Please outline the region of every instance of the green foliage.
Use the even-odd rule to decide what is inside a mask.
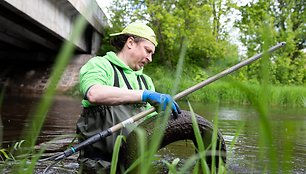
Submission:
[[[232,59],[237,59],[237,50],[227,39],[228,34],[225,29],[225,23],[221,23],[221,17],[227,20],[235,4],[230,1],[210,1],[194,0],[190,1],[182,0],[159,1],[143,0],[136,0],[124,2],[116,0],[111,9],[113,13],[112,20],[114,30],[118,29],[118,26],[123,27],[129,22],[138,20],[146,22],[155,30],[159,43],[156,51],[155,62],[169,66],[177,64],[180,51],[183,45],[184,38],[188,39],[188,56],[186,63],[196,64],[200,67],[204,68],[218,64],[218,62],[231,62]]]
[[[163,161],[167,166],[169,169],[169,170],[168,174],[176,174],[177,172],[177,171],[176,167],[180,160],[179,158],[175,158],[172,162],[171,165],[168,161],[164,160]]]
[[[236,20],[236,26],[240,29],[241,33],[240,41],[246,46],[248,51],[246,55],[251,56],[262,51],[264,43],[266,31],[263,26],[267,24],[270,26],[269,33],[269,37],[271,37],[271,43],[275,43],[284,41],[287,43],[285,48],[278,51],[270,58],[271,64],[270,71],[272,72],[271,76],[271,80],[274,84],[297,85],[301,85],[306,83],[305,68],[306,61],[305,59],[306,55],[304,51],[306,45],[305,41],[306,35],[304,22],[306,19],[304,1],[276,0],[278,1],[270,0],[260,0],[258,1],[252,1],[245,5],[240,7],[239,9],[242,19],[240,20]],[[257,74],[261,73],[257,66],[248,66],[248,70],[243,74],[249,79],[259,80]]]
[[[22,141],[19,141],[15,143],[14,144],[11,148],[10,145],[8,148],[4,148],[0,149],[0,160],[2,161],[11,160],[15,161],[14,153],[21,149],[22,144],[26,141],[24,140],[20,140]]]
[[[298,85],[302,85],[305,83],[306,79],[306,67],[305,69],[306,61],[306,54],[301,54],[303,55],[299,55],[299,57],[294,60],[290,59],[292,58],[286,57],[280,58],[275,60],[276,63],[273,67],[274,77],[273,79],[275,84],[285,84],[290,85],[288,84]]]
[[[6,149],[0,149],[0,153],[1,151],[0,156],[2,161],[9,160],[15,160],[15,159],[11,153]]]
[[[305,49],[305,25],[302,24],[306,17],[303,3],[298,1],[281,0],[275,1],[270,0],[266,1],[252,1],[240,7],[233,0],[216,0],[212,1],[192,0],[193,1],[179,0],[162,1],[142,0],[125,1],[115,0],[111,9],[113,14],[111,18],[113,26],[109,31],[119,31],[128,23],[132,21],[144,21],[154,29],[157,35],[159,43],[154,59],[154,62],[160,65],[172,67],[177,64],[180,51],[184,38],[188,40],[188,49],[185,64],[195,65],[200,68],[204,68],[209,75],[215,74],[238,61],[238,49],[229,39],[229,34],[226,28],[229,23],[232,14],[238,10],[242,18],[237,18],[235,25],[240,31],[240,40],[247,49],[247,58],[263,51],[265,33],[268,31],[271,38],[270,46],[282,41],[287,42],[286,47],[278,51],[271,56],[269,70],[271,73],[269,78],[273,84],[296,85],[301,85],[306,83],[306,55],[303,49]],[[241,80],[257,84],[261,81],[260,76],[260,62],[257,62],[243,69],[235,78]],[[264,29],[265,24],[269,26],[269,30]]]

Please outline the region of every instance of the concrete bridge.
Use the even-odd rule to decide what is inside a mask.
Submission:
[[[13,90],[26,90],[39,91],[43,90],[48,82],[49,75],[52,64],[63,42],[68,40],[73,30],[74,22],[78,15],[83,15],[88,23],[85,32],[82,34],[81,39],[73,43],[76,49],[75,55],[71,63],[67,68],[62,78],[59,88],[65,90],[75,84],[78,79],[78,71],[81,65],[91,57],[96,54],[100,47],[104,29],[107,25],[107,19],[104,13],[98,6],[95,0],[2,0],[0,4],[0,87],[3,86]],[[90,3],[93,3],[93,11],[89,14],[85,13],[86,9],[90,7]]]

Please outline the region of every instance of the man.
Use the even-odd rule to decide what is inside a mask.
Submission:
[[[177,115],[180,111],[177,103],[173,101],[170,95],[154,92],[155,89],[151,78],[143,73],[143,67],[152,61],[152,56],[157,45],[156,36],[153,30],[145,24],[135,22],[130,24],[119,33],[111,34],[113,38],[111,42],[117,52],[109,52],[103,57],[98,56],[91,59],[80,69],[80,89],[84,97],[82,104],[84,108],[80,118],[77,124],[77,133],[80,134],[80,141],[88,138],[145,110],[153,106],[161,106],[161,110],[165,110],[167,105],[171,104],[173,114]],[[96,171],[99,167],[105,168],[109,167],[116,137],[120,134],[127,136],[137,125],[134,123],[122,129],[121,131],[101,140],[101,141],[85,147],[80,153],[79,161],[84,164],[87,169],[91,168]]]

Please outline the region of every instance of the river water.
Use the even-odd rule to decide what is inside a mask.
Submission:
[[[261,129],[259,119],[259,114],[256,109],[250,106],[218,105],[207,105],[199,103],[191,103],[194,111],[198,114],[213,122],[218,118],[218,127],[222,134],[227,146],[227,164],[228,172],[237,173],[265,173],[269,172],[269,168],[265,168],[270,159],[272,152],[267,151],[260,153],[263,148],[260,148],[260,141],[264,135],[261,134]],[[272,146],[276,151],[277,173],[306,173],[306,108],[290,108],[270,107],[268,114],[270,127],[272,131]],[[27,118],[39,101],[39,96],[20,95],[10,95],[4,97],[1,109],[1,118],[3,126],[1,130],[3,146],[19,141],[23,128],[29,124]],[[38,140],[38,144],[51,140],[56,137],[75,133],[75,124],[81,111],[80,99],[64,96],[55,96],[53,105],[50,109],[46,120]],[[179,156],[184,156],[186,152],[186,142],[178,143],[168,147],[167,153],[175,153]],[[75,155],[71,160],[56,169],[63,168],[70,173],[76,172],[78,167]],[[55,149],[62,145],[62,151],[69,142],[62,141],[60,145],[55,144]],[[185,102],[180,102],[182,109],[189,110]]]

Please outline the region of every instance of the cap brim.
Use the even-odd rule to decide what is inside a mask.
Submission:
[[[115,36],[123,34],[122,32],[118,32],[120,33],[115,33],[109,35],[111,36]]]

